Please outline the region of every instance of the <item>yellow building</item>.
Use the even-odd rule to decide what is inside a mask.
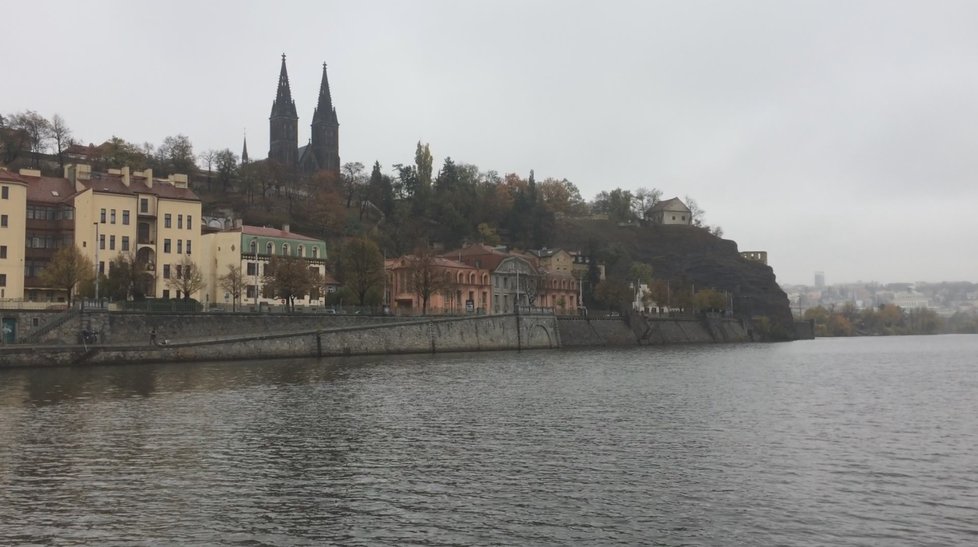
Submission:
[[[326,245],[324,241],[290,231],[289,225],[284,225],[282,229],[244,225],[238,220],[231,230],[202,235],[204,253],[202,265],[205,273],[205,295],[201,301],[229,306],[233,304],[233,295],[228,294],[221,286],[221,278],[227,274],[229,265],[239,267],[243,276],[243,289],[239,304],[246,309],[256,309],[261,306],[281,305],[279,300],[268,294],[264,287],[263,278],[268,264],[273,257],[290,257],[304,260],[310,269],[328,280],[326,268]],[[296,306],[321,307],[325,302],[325,291],[315,290],[295,300]]]
[[[22,300],[24,296],[24,282],[27,194],[28,182],[18,175],[3,169],[0,173],[0,300]]]
[[[93,173],[87,165],[66,166],[65,175],[75,186],[75,244],[96,264],[99,272],[108,274],[108,265],[121,254],[126,254],[142,268],[146,295],[161,298],[183,298],[172,282],[185,261],[193,261],[196,267],[201,267],[194,259],[194,249],[201,249],[201,204],[199,198],[190,190],[187,175],[171,175],[166,179],[155,178],[151,170],[131,173],[129,168],[111,169],[106,173]]]

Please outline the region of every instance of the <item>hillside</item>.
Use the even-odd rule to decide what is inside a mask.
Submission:
[[[652,265],[655,277],[660,279],[683,280],[703,288],[709,287],[733,294],[735,313],[753,316],[766,316],[770,322],[774,336],[792,337],[794,330],[793,321],[786,295],[776,282],[774,271],[769,266],[742,258],[739,254],[736,242],[715,237],[703,229],[683,225],[619,226],[607,220],[563,219],[558,222],[556,247],[580,250],[588,254],[612,257],[609,270],[621,272],[634,260]]]

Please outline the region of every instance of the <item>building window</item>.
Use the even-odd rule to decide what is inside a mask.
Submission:
[[[164,289],[162,293],[162,298],[165,299],[169,299],[170,297],[170,293],[169,289]]]
[[[140,213],[148,213],[148,198],[141,198],[140,201]]]
[[[1,187],[0,188],[0,198],[5,199],[9,199],[9,187],[7,186],[3,186]]]
[[[289,244],[285,243],[283,243],[282,248],[282,252],[283,256],[288,256],[290,251],[290,249]]]
[[[102,224],[106,223],[106,209],[101,207],[100,212],[100,221]]]
[[[164,264],[163,267],[163,278],[165,279],[169,279],[170,277],[170,264]]]
[[[101,276],[105,274],[105,263],[104,261],[100,261],[98,265],[98,272]]]
[[[116,235],[110,235],[109,240],[109,250],[115,250]]]
[[[253,285],[248,285],[246,288],[246,298],[255,298],[256,292],[256,287]]]
[[[127,210],[123,210],[122,213],[122,224],[125,225],[129,225],[130,223],[130,212]]]
[[[7,283],[7,274],[0,274],[0,287],[6,287]]]
[[[7,257],[7,247],[6,245],[2,245],[1,247],[0,245],[0,259],[6,259]]]
[[[187,240],[186,243],[186,254],[189,255],[191,254],[191,240]]]
[[[250,253],[250,254],[255,255],[257,255],[257,244],[256,240],[252,240],[249,245]]]
[[[163,252],[166,253],[170,253],[171,251],[171,240],[169,239],[164,239],[164,247]]]
[[[311,248],[311,252],[312,258],[318,258],[318,247],[315,247],[315,246]]]
[[[178,254],[182,254],[183,241],[179,239],[176,242],[176,253]]]
[[[0,227],[7,227],[8,225],[8,215],[4,214],[0,216]]]
[[[304,257],[304,247],[303,245],[299,245],[297,248],[298,253],[296,254],[300,257]]]
[[[111,209],[110,212],[110,223],[112,224],[116,224],[116,209]]]
[[[187,228],[188,230],[192,230],[192,217],[191,215],[187,215]]]
[[[121,250],[124,251],[129,251],[130,245],[130,240],[129,236],[122,236],[121,243]]]
[[[175,270],[176,278],[178,279],[182,279],[183,277],[183,270],[182,265],[178,264],[175,266]]]
[[[256,275],[257,268],[257,264],[253,262],[248,262],[246,267],[247,271],[247,275],[253,276]]]
[[[164,227],[167,228],[171,228],[172,222],[172,215],[168,213],[164,215]]]
[[[274,251],[274,247],[272,242],[267,242],[266,245],[266,254],[268,255],[272,255]]]
[[[106,244],[106,235],[104,234],[100,234],[99,239],[99,249],[104,250],[106,247],[105,242]]]
[[[177,218],[177,228],[182,230],[183,226],[183,215],[178,213]]]

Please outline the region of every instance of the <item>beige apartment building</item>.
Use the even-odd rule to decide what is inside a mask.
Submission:
[[[22,300],[24,296],[24,274],[27,200],[27,181],[18,175],[5,170],[0,170],[0,300]]]
[[[108,275],[111,262],[122,254],[136,261],[142,273],[139,281],[146,296],[160,298],[182,298],[167,282],[177,274],[178,266],[186,259],[194,260],[194,250],[201,246],[201,202],[191,190],[186,175],[171,175],[164,179],[154,177],[151,170],[131,173],[129,168],[111,169],[106,173],[92,172],[90,165],[66,165],[63,177],[45,177],[39,171],[22,169],[18,174],[0,170],[0,191],[9,198],[0,200],[0,215],[6,215],[8,227],[0,226],[8,259],[0,258],[0,272],[7,275],[6,283],[10,290],[4,298],[43,302],[62,302],[66,300],[63,289],[45,286],[40,280],[40,274],[60,247],[73,244],[94,263],[98,272]]]

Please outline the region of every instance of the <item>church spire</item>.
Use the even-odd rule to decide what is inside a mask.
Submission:
[[[245,132],[243,140],[243,148],[241,156],[241,163],[244,164],[248,163],[249,161],[247,146],[247,137]]]
[[[294,101],[292,98],[286,64],[286,55],[283,53],[276,98],[273,104],[272,112],[272,116],[284,116],[297,117]]]
[[[331,96],[327,72],[327,66],[324,61],[320,90],[317,105],[314,111],[313,121],[327,121],[325,122],[335,121],[335,109],[332,104]]]

